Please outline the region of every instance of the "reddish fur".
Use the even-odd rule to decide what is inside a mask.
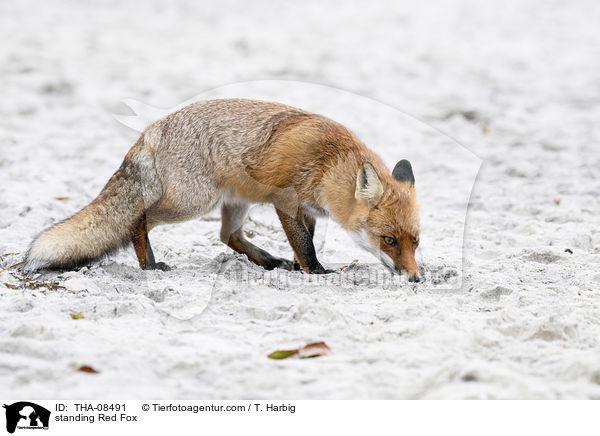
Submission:
[[[368,230],[376,247],[382,235],[391,236],[398,241],[397,247],[381,246],[382,250],[391,257],[397,268],[413,274],[417,274],[417,266],[414,257],[416,246],[413,242],[419,231],[418,216],[414,186],[407,182],[397,182],[378,157],[370,150],[351,132],[340,124],[318,115],[304,115],[287,118],[281,122],[260,154],[246,157],[249,177],[243,180],[227,180],[236,187],[236,195],[258,202],[270,202],[280,189],[292,188],[291,194],[274,202],[284,202],[290,210],[305,202],[318,203],[326,202],[338,222],[347,229],[355,230],[363,220],[368,220]],[[355,198],[356,177],[361,166],[366,162],[371,163],[376,170],[383,187],[383,195],[375,207]]]

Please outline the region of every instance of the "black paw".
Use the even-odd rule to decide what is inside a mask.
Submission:
[[[159,270],[164,271],[169,271],[172,269],[166,263],[162,262],[156,262],[154,266],[151,269]]]
[[[326,269],[321,265],[319,265],[315,268],[313,269],[308,273],[313,274],[328,274],[336,272],[334,270]]]
[[[286,259],[278,259],[278,263],[274,267],[284,269],[288,271],[293,271],[294,269],[294,262],[291,261]]]

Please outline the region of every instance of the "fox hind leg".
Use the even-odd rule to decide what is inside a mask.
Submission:
[[[145,270],[148,269],[157,269],[167,271],[171,269],[164,262],[156,262],[153,253],[148,236],[146,218],[145,214],[137,225],[134,234],[132,242],[133,242],[135,252],[141,269]]]
[[[240,254],[245,254],[249,260],[266,269],[270,270],[275,268],[292,269],[292,262],[288,260],[275,257],[264,250],[247,241],[243,232],[242,228],[248,209],[248,204],[244,203],[224,203],[221,210],[222,220],[222,225],[220,235],[221,241]]]

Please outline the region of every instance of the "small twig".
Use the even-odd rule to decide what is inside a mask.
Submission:
[[[2,273],[11,269],[18,266],[22,265],[24,263],[23,261],[8,267],[2,270],[0,270],[0,273]]]

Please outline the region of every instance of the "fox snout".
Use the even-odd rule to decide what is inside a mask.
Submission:
[[[414,256],[414,252],[410,251],[405,254],[403,253],[396,259],[391,261],[391,257],[382,250],[381,253],[381,260],[383,264],[393,271],[402,275],[407,275],[409,282],[413,282],[417,283],[421,281],[417,265]]]
[[[413,270],[402,270],[401,273],[403,274],[407,274],[409,282],[413,282],[417,283],[421,281],[421,278],[417,269]]]
[[[399,274],[408,276],[408,281],[417,283],[421,281],[421,279],[416,262],[414,258],[414,253],[408,253],[408,255],[401,255],[399,261],[400,262],[394,262],[394,266],[393,270]],[[389,267],[388,262],[382,259],[384,264]]]
[[[416,282],[416,283],[420,282],[420,277],[418,273],[419,272],[412,273],[414,274],[409,275],[409,281],[412,282]]]
[[[407,275],[410,282],[420,282],[421,280],[417,264],[415,259],[416,251],[419,242],[419,238],[403,232],[399,237],[386,236],[382,237],[378,247],[377,247],[380,254],[380,259],[384,265],[394,272]]]
[[[418,267],[416,263],[415,257],[415,253],[411,246],[407,243],[404,243],[405,246],[400,255],[400,266],[399,271],[403,274],[407,274],[410,282],[420,282],[420,276],[418,271]]]
[[[408,235],[404,235],[398,240],[388,236],[378,238],[374,236],[369,236],[366,231],[362,231],[357,234],[352,234],[356,242],[362,247],[374,254],[381,262],[385,266],[392,272],[408,276],[408,281],[417,283],[421,281],[417,264],[415,258],[415,253],[418,242],[418,237],[411,237]]]

